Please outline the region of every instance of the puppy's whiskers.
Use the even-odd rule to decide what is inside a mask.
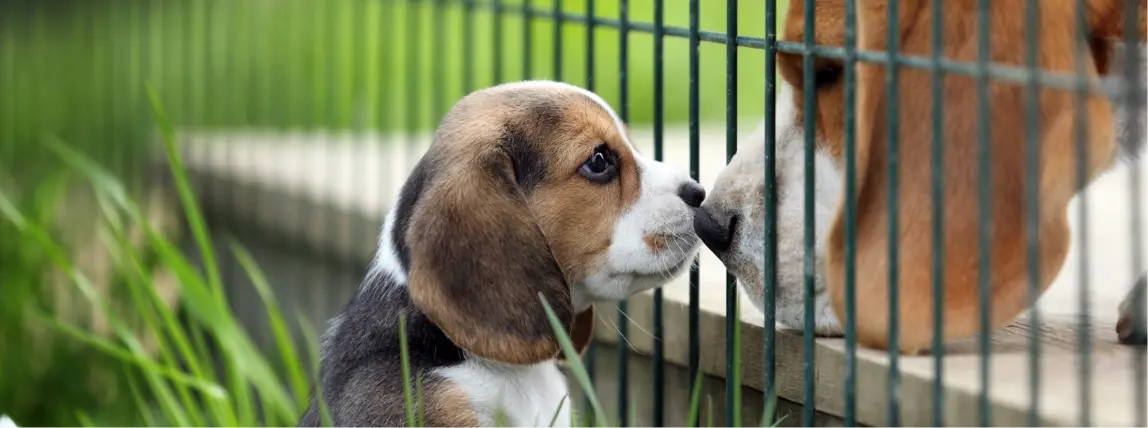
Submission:
[[[618,313],[625,317],[628,323],[647,335],[656,340],[659,339],[647,330],[643,328],[640,324],[635,322],[628,314],[621,312]]]
[[[631,344],[626,336],[622,334],[619,327],[613,321],[608,318],[605,318],[603,315],[599,314],[595,316],[597,316],[601,319],[607,323],[614,329],[621,341],[625,343],[627,348],[635,352],[639,351]]]

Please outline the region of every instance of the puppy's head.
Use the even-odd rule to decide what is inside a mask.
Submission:
[[[683,170],[642,157],[630,144],[623,124],[598,96],[576,87],[552,82],[526,82],[502,85],[472,93],[457,103],[443,120],[433,142],[404,187],[394,225],[394,238],[413,302],[458,345],[477,357],[523,365],[557,357],[560,350],[539,297],[544,297],[578,342],[589,341],[593,302],[616,301],[661,284],[682,271],[692,260],[698,243],[692,228],[693,209],[704,199],[704,192]]]
[[[1090,155],[1085,174],[1089,180],[1109,165],[1115,152],[1111,105],[1101,95],[1086,96],[1078,117],[1072,91],[1046,87],[1040,90],[1035,136],[1026,131],[1027,101],[1023,84],[990,79],[988,91],[990,165],[978,163],[978,83],[974,77],[949,73],[942,81],[943,100],[934,100],[930,87],[934,75],[926,69],[900,67],[898,92],[889,92],[884,63],[860,62],[856,68],[855,143],[857,333],[861,344],[884,349],[888,335],[889,244],[898,243],[897,273],[901,291],[900,309],[901,348],[910,352],[928,346],[932,333],[933,239],[933,129],[940,126],[943,149],[944,204],[943,208],[945,333],[948,339],[977,332],[977,277],[982,262],[989,269],[992,292],[992,322],[997,325],[1010,321],[1025,308],[1029,278],[1026,264],[1026,141],[1031,135],[1040,147],[1039,196],[1040,285],[1045,288],[1054,278],[1065,257],[1069,242],[1066,206],[1076,191],[1076,135],[1081,135]],[[824,246],[828,291],[838,319],[844,316],[845,214],[845,87],[840,60],[817,58],[808,83],[801,55],[778,54],[781,89],[777,101],[776,135],[779,169],[801,170],[806,106],[814,121],[818,200],[827,196],[835,202],[816,201],[819,246]],[[711,246],[744,283],[761,284],[764,194],[762,135],[739,152],[718,179],[699,217],[705,214]],[[976,0],[900,0],[896,29],[889,22],[887,0],[857,3],[857,50],[886,53],[891,32],[902,54],[928,56],[933,53],[934,6],[942,3],[943,58],[969,63],[978,59]],[[1038,69],[1048,72],[1074,73],[1077,28],[1074,1],[1040,2]],[[1083,59],[1084,78],[1094,80],[1110,71],[1109,47],[1122,34],[1126,17],[1121,0],[1086,0],[1085,20],[1090,56]],[[991,62],[1019,67],[1026,66],[1026,0],[989,2]],[[843,47],[845,36],[845,1],[816,0],[815,44]],[[991,260],[979,260],[979,174],[991,174]],[[889,230],[891,176],[887,141],[895,134],[899,143],[898,160],[897,230]],[[796,204],[778,207],[780,216],[803,216],[802,197],[785,199],[785,193],[802,195],[803,183],[778,176],[779,201]],[[803,43],[805,1],[792,1],[780,40]],[[1143,42],[1145,4],[1142,0],[1133,21]],[[791,234],[800,255],[801,229],[777,231],[781,235]],[[897,103],[897,128],[890,129],[888,107]],[[933,101],[943,104],[939,122],[934,121]]]

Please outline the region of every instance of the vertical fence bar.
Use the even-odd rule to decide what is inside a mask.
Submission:
[[[121,33],[106,39],[110,42],[110,57],[107,63],[107,79],[110,90],[109,104],[106,109],[108,115],[109,137],[113,141],[118,141],[123,137],[120,137],[119,127],[114,124],[122,105],[117,101],[125,89],[119,87],[118,79],[127,73],[123,68],[126,63],[123,58],[123,43],[125,34]],[[126,147],[117,146],[112,149],[116,152],[112,159],[111,166],[122,165],[127,168],[115,168],[116,173],[132,170],[134,166],[129,162],[130,151]],[[115,16],[116,25],[125,26],[130,17]],[[119,1],[114,1],[110,4],[116,5],[117,9],[126,10],[126,6]]]
[[[1026,227],[1027,249],[1026,253],[1029,282],[1028,290],[1031,322],[1032,326],[1029,337],[1029,373],[1030,405],[1028,413],[1028,426],[1039,427],[1040,348],[1041,332],[1039,310],[1037,303],[1041,292],[1039,232],[1040,210],[1040,172],[1039,107],[1040,87],[1036,78],[1039,51],[1038,38],[1040,34],[1040,8],[1038,0],[1025,0],[1025,35],[1027,48],[1025,55],[1026,68],[1030,76],[1025,83],[1026,94],[1025,135],[1025,201],[1027,218]]]
[[[412,167],[417,162],[419,151],[418,142],[419,134],[419,113],[421,109],[419,90],[421,83],[419,76],[420,71],[419,60],[423,51],[420,28],[421,24],[421,15],[417,13],[419,9],[417,5],[418,0],[406,0],[405,4],[406,8],[405,13],[406,37],[407,50],[405,59],[407,72],[405,89],[406,101],[404,109],[406,115],[408,138],[408,149],[405,167]]]
[[[888,130],[887,151],[889,173],[888,188],[889,193],[888,206],[888,228],[890,233],[888,251],[888,292],[889,358],[890,364],[887,391],[887,425],[892,426],[900,426],[900,411],[899,328],[899,238],[899,88],[899,43],[900,33],[896,31],[887,31],[887,47],[889,58],[886,68],[886,84],[889,101],[886,105],[887,123]],[[899,1],[890,1],[887,6],[889,28],[899,28]]]
[[[382,153],[393,143],[393,137],[399,127],[391,113],[387,110],[395,111],[391,100],[398,80],[397,73],[390,73],[390,78],[380,80],[379,89],[375,96],[379,111],[385,114],[380,114],[378,128],[380,137],[375,149]],[[397,51],[392,44],[395,40],[397,35],[395,9],[393,0],[381,1],[379,8],[379,21],[380,40],[378,69],[380,73],[389,66],[393,71],[398,60]],[[384,215],[394,207],[389,207],[393,198],[378,198],[378,211]],[[377,168],[381,171],[391,167],[388,156],[379,156]],[[462,79],[466,80],[470,74],[469,70],[464,70]],[[376,232],[381,234],[381,226]],[[384,186],[392,184],[384,182]]]
[[[207,39],[205,35],[208,31],[208,19],[206,15],[207,9],[202,1],[194,1],[192,5],[192,15],[194,19],[190,40],[193,40],[194,48],[190,56],[195,63],[187,68],[195,73],[189,79],[190,90],[193,94],[192,122],[193,126],[204,128],[207,122],[205,100],[205,81],[208,59],[207,49],[210,45],[206,44]],[[136,85],[138,81],[132,81],[132,86]],[[138,3],[132,0],[132,4]]]
[[[654,0],[654,25],[653,34],[654,50],[653,79],[654,87],[653,94],[654,106],[653,117],[654,127],[653,131],[654,159],[659,162],[664,160],[664,17],[665,13],[664,0]],[[665,333],[663,307],[663,289],[659,287],[653,291],[653,316],[654,330],[653,353],[653,410],[652,425],[659,427],[664,426],[665,352]]]
[[[594,80],[595,62],[594,64],[595,45],[594,24],[595,4],[596,0],[586,0],[586,13],[584,22],[586,29],[586,42],[585,75],[586,85],[585,89],[592,92],[595,90]],[[592,381],[595,377],[595,362],[596,346],[595,341],[591,340],[584,354],[585,367],[588,376]],[[597,415],[589,404],[588,399],[583,406],[588,417],[587,421],[597,421],[600,417],[604,418],[606,415]],[[619,342],[619,346],[625,345]]]
[[[375,92],[373,86],[379,79],[372,69],[378,61],[377,53],[372,43],[378,43],[379,39],[372,41],[368,35],[372,24],[369,12],[374,3],[360,0],[353,0],[351,12],[353,25],[351,54],[362,58],[361,63],[356,66],[356,72],[351,84],[354,140],[353,144],[354,150],[362,155],[351,157],[359,163],[357,173],[366,175],[375,165],[371,156],[366,155],[369,151],[369,133],[373,125],[373,116],[379,115],[375,110],[371,97]],[[362,222],[350,221],[350,228],[352,235],[356,241],[356,248],[365,248],[376,239],[378,231],[374,231]],[[371,182],[364,180],[356,180],[356,194],[381,193],[382,179]],[[264,0],[264,4],[272,4],[271,0]],[[271,46],[269,40],[265,39],[266,46]],[[441,76],[435,80],[442,84]]]
[[[944,185],[945,178],[944,165],[944,73],[941,67],[941,61],[944,56],[944,0],[932,0],[932,54],[931,58],[932,126],[932,152],[933,244],[933,366],[935,376],[932,388],[932,426],[939,427],[944,425],[944,385],[943,381],[944,365],[944,292],[945,288],[944,251],[945,234]]]
[[[286,81],[290,72],[286,70],[275,69],[274,80],[269,75],[259,80],[262,96],[258,102],[265,105],[268,110],[274,109],[274,113],[268,113],[265,117],[275,125],[267,127],[281,133],[290,122],[285,91],[277,91],[275,81]],[[277,32],[284,27],[280,24],[262,18],[264,32],[261,39],[262,47],[271,46],[279,41]],[[263,11],[273,11],[286,19],[287,14],[281,10],[290,7],[290,2],[276,2],[272,0],[263,0],[258,3]],[[361,22],[357,23],[357,28],[360,33],[359,38],[363,40],[363,47],[368,46],[365,34],[368,24],[365,15]],[[369,70],[365,67],[360,73],[360,82],[366,82],[371,80]],[[205,15],[203,19],[205,22],[203,32],[206,33],[210,31],[207,22],[211,22]],[[370,54],[369,58],[378,60],[374,54]],[[204,54],[205,59],[212,56]],[[253,18],[258,15],[253,13]]]
[[[726,363],[727,367],[726,374],[725,421],[727,426],[740,426],[741,421],[740,410],[740,374],[739,359],[740,347],[736,340],[740,323],[738,312],[738,297],[735,278],[727,269],[726,278]],[[738,33],[737,22],[738,0],[726,0],[726,33],[729,40],[726,44],[726,161],[727,165],[737,151],[737,46],[735,39]]]
[[[1081,249],[1089,248],[1088,171],[1090,152],[1088,145],[1088,126],[1086,108],[1086,69],[1090,54],[1088,43],[1089,31],[1085,0],[1075,0],[1074,69],[1075,82],[1074,103],[1075,138],[1076,160],[1075,164],[1076,188],[1079,201],[1077,205],[1078,220],[1077,227],[1077,236],[1073,239]],[[1089,250],[1078,251],[1078,278],[1079,284],[1078,303],[1079,311],[1077,332],[1079,359],[1078,371],[1080,410],[1079,426],[1088,427],[1092,425],[1091,408],[1092,402],[1091,329],[1089,281],[1090,269]]]
[[[1144,118],[1144,112],[1138,109],[1147,101],[1142,96],[1145,86],[1143,71],[1141,64],[1143,51],[1139,33],[1141,26],[1139,20],[1144,18],[1137,12],[1138,0],[1124,0],[1124,14],[1123,37],[1125,56],[1123,74],[1131,89],[1126,92],[1123,101],[1130,117]],[[1143,196],[1141,185],[1142,172],[1138,166],[1134,165],[1129,170],[1129,188],[1131,223],[1131,232],[1132,279],[1145,274],[1144,255],[1144,230],[1142,222]],[[1145,346],[1134,346],[1132,364],[1135,382],[1133,397],[1136,404],[1133,408],[1135,421],[1138,426],[1148,425],[1148,409],[1143,405],[1148,399],[1146,385]],[[1133,326],[1145,326],[1145,292],[1136,292],[1132,313]],[[1145,130],[1142,120],[1128,120],[1127,138],[1134,142],[1142,141]]]
[[[310,143],[321,145],[322,155],[316,157],[328,183],[338,183],[340,171],[347,166],[338,165],[337,154],[340,146],[345,144],[342,133],[346,131],[343,126],[344,99],[342,95],[343,65],[336,61],[344,51],[345,40],[342,36],[345,26],[341,21],[344,9],[348,2],[343,0],[329,0],[321,3],[325,11],[317,29],[325,34],[327,39],[322,51],[326,53],[329,65],[325,68],[325,75],[319,78],[325,81],[328,91],[326,95],[328,108],[323,122],[319,127],[325,135],[325,141]],[[328,210],[317,210],[321,226],[328,236],[337,236],[340,218],[335,212]],[[322,281],[325,273],[319,269],[311,269],[314,276],[307,281]],[[314,255],[321,254],[313,247],[307,251]],[[301,284],[296,283],[294,288],[299,289]]]
[[[492,0],[492,11],[491,15],[492,29],[491,40],[493,51],[492,58],[493,68],[492,74],[493,84],[497,84],[503,82],[503,48],[502,44],[503,38],[502,36],[503,14],[502,0]]]
[[[699,137],[699,37],[700,15],[699,6],[700,0],[689,0],[689,92],[688,124],[689,130],[689,171],[691,178],[695,180],[699,179],[700,160]],[[701,387],[698,377],[700,354],[699,333],[699,285],[700,277],[697,256],[691,266],[689,277],[688,354],[689,352],[688,371],[690,378],[690,392],[692,396],[694,390]],[[689,425],[698,421],[687,421]]]
[[[475,21],[476,17],[475,8],[475,0],[464,0],[462,31],[462,85],[464,93],[469,93],[475,89],[474,76],[475,72],[474,61],[475,42],[476,38],[475,31]]]
[[[595,34],[594,36],[595,24],[594,18],[595,12],[595,4],[596,0],[586,0],[586,14],[584,23],[586,28],[586,48],[585,69],[586,89],[592,92],[594,91],[594,60]]]
[[[334,58],[350,57],[350,67],[343,65],[335,65],[327,78],[330,82],[332,102],[330,126],[340,132],[346,132],[350,126],[352,117],[350,95],[351,90],[348,86],[353,82],[353,71],[362,56],[351,54],[348,45],[352,36],[348,35],[351,29],[346,23],[350,17],[346,14],[351,13],[352,2],[348,0],[340,0],[327,2],[333,10],[326,24],[332,36],[332,53]],[[332,224],[330,230],[335,231],[336,225]],[[252,46],[253,52],[257,52],[257,46]]]
[[[563,23],[562,12],[563,8],[562,4],[562,0],[554,0],[553,7],[553,59],[552,57],[553,79],[556,81],[562,81],[562,35]]]
[[[803,353],[803,398],[809,402],[805,407],[803,415],[812,425],[814,405],[809,405],[816,400],[815,363],[815,328],[816,324],[815,293],[816,262],[814,213],[816,131],[815,125],[816,100],[815,57],[812,52],[816,41],[815,26],[816,10],[812,0],[803,0],[804,39],[803,62],[803,125],[804,129],[803,154],[803,277],[803,329],[802,333]]]
[[[187,72],[194,69],[191,59],[195,54],[195,42],[193,21],[194,13],[181,13],[177,19],[179,28],[177,31],[181,54],[172,60],[179,71],[180,78],[176,93],[179,101],[173,105],[173,110],[177,112],[172,119],[177,123],[188,125],[193,118],[194,105],[192,100],[197,94],[193,93],[194,85],[188,84],[193,77]],[[244,111],[249,121],[252,108],[250,96],[250,79],[249,72],[251,60],[251,54],[249,45],[250,37],[245,35],[243,46],[246,55],[242,55],[245,66],[239,78],[246,81],[241,85],[241,90],[244,100]],[[239,19],[243,19],[248,12],[240,7],[237,14]],[[98,34],[97,36],[94,40],[99,40]],[[187,3],[183,7],[188,7]]]
[[[989,39],[990,0],[977,0],[977,71],[976,75],[978,108],[978,192],[979,197],[978,224],[979,252],[978,285],[980,336],[980,371],[981,394],[979,399],[980,415],[980,425],[989,426],[991,421],[989,391],[990,377],[991,327],[990,321],[991,289],[992,190],[991,151],[991,112],[988,97],[988,87],[989,83],[988,68],[991,59]]]
[[[532,25],[533,21],[532,16],[532,11],[530,8],[530,0],[523,0],[522,19],[522,33],[523,37],[522,44],[523,51],[522,58],[522,80],[528,80],[532,78]]]
[[[431,68],[431,73],[434,77],[431,87],[431,128],[436,128],[446,109],[445,103],[445,57],[446,53],[445,42],[445,36],[447,28],[444,10],[446,0],[434,0],[432,5],[431,24],[433,29],[432,33]]]
[[[777,391],[775,387],[776,329],[776,303],[775,299],[777,284],[777,201],[776,178],[776,110],[777,0],[765,0],[765,24],[766,50],[765,55],[764,122],[765,132],[764,198],[764,212],[763,311],[763,355],[763,390],[768,399],[774,399]],[[813,413],[809,411],[803,411],[803,425],[812,427]],[[811,407],[812,401],[806,401],[804,407]]]
[[[290,134],[285,145],[296,147],[301,146],[302,130],[310,125],[310,103],[302,101],[308,99],[309,94],[305,89],[285,91],[286,107],[289,111],[288,116],[292,117]],[[309,84],[307,73],[311,71],[302,60],[298,60],[286,72],[290,84],[305,87]],[[302,0],[289,0],[282,6],[286,9],[285,20],[292,23],[297,23],[306,21]],[[289,220],[286,215],[276,226],[281,227],[290,227],[294,224],[310,224],[303,222],[306,215],[304,206],[300,203]],[[291,277],[301,278],[307,276],[307,268],[301,264],[292,264],[287,274]],[[296,248],[302,248],[304,237],[296,235],[288,237],[287,245]],[[303,31],[301,35],[292,34],[290,39],[294,42],[304,43],[305,38],[310,36],[309,32]],[[292,154],[293,161],[305,164],[300,158],[305,156],[301,151]],[[311,373],[310,381],[317,383],[321,377],[317,371]],[[398,33],[393,24],[382,26],[391,32]],[[309,361],[316,369],[319,365],[320,361]],[[222,77],[213,77],[212,82],[218,82]],[[395,7],[391,4],[392,16]]]
[[[17,148],[15,143],[17,122],[16,101],[19,97],[15,83],[18,79],[16,77],[16,30],[12,22],[12,15],[0,15],[0,88],[5,88],[6,96],[0,99],[0,159],[13,159]],[[134,38],[133,41],[140,42],[142,38]],[[0,266],[11,262],[3,261]],[[137,83],[141,80],[133,80]]]
[[[857,372],[856,303],[855,270],[856,256],[856,172],[857,168],[856,149],[855,105],[856,99],[856,24],[856,3],[846,1],[845,13],[844,48],[845,52],[844,79],[844,122],[845,180],[845,291],[845,386],[844,421],[846,426],[854,426],[856,422],[856,398]]]
[[[628,426],[630,413],[628,373],[629,367],[629,347],[622,345],[627,335],[630,320],[627,314],[627,300],[622,300],[617,304],[618,318],[618,327],[620,338],[618,349],[618,401],[619,423],[623,426]],[[628,59],[629,47],[628,43],[629,31],[629,15],[628,0],[619,0],[619,107],[619,118],[624,123],[629,123]]]
[[[393,9],[393,2],[388,0],[379,2],[377,19],[379,31],[378,42],[378,51],[375,71],[379,76],[368,76],[377,86],[373,95],[376,114],[374,119],[379,132],[380,138],[386,138],[384,132],[390,130],[390,122],[392,110],[388,110],[388,101],[392,98],[391,79],[395,79],[395,72],[384,74],[382,70],[387,70],[389,64],[393,64],[395,60],[391,56],[394,51],[392,44],[394,40],[394,20],[393,13],[387,13]],[[380,203],[380,208],[384,207],[389,201]],[[464,71],[463,76],[467,75],[470,71]],[[289,7],[293,3],[287,3]],[[387,198],[379,198],[384,201]],[[393,66],[388,68],[393,70]]]

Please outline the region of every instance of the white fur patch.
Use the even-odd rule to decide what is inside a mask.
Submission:
[[[378,239],[378,248],[368,275],[389,275],[395,284],[406,284],[407,280],[407,275],[398,257],[398,250],[392,240],[393,232],[395,225],[398,207],[397,205],[390,210],[385,218],[383,227]]]
[[[804,327],[805,239],[805,136],[802,123],[797,120],[792,89],[783,84],[777,98],[776,136],[777,194],[777,271],[776,320],[783,326],[800,329]],[[764,272],[764,196],[765,128],[764,123],[742,144],[742,148],[718,177],[704,206],[724,218],[737,215],[740,219],[733,244],[727,253],[719,256],[758,309],[763,309]],[[840,326],[830,305],[826,287],[824,238],[841,196],[842,172],[827,152],[815,151],[814,156],[814,298],[816,333],[823,335],[840,335]]]
[[[467,361],[457,365],[440,368],[434,371],[462,389],[466,393],[475,412],[480,426],[493,426],[499,412],[506,418],[503,422],[512,426],[548,426],[556,411],[558,415],[554,426],[571,426],[571,399],[567,397],[568,391],[565,377],[555,363],[549,362],[526,366],[516,366],[481,360],[469,357]]]
[[[0,428],[17,428],[17,426],[11,418],[6,415],[2,415],[0,418]]]

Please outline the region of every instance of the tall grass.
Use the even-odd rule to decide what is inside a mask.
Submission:
[[[88,323],[76,322],[44,305],[29,304],[28,315],[55,335],[82,346],[114,371],[100,373],[112,383],[102,390],[114,393],[118,384],[130,404],[113,409],[96,406],[69,409],[69,401],[54,399],[48,409],[60,415],[43,419],[14,410],[13,418],[28,423],[208,426],[229,425],[292,426],[307,404],[311,374],[288,331],[263,275],[240,246],[232,242],[231,249],[242,264],[268,310],[267,317],[274,330],[277,348],[268,354],[259,349],[234,316],[224,294],[210,238],[177,155],[169,126],[158,103],[154,104],[181,204],[204,264],[198,266],[170,238],[159,232],[127,187],[107,169],[54,136],[45,136],[42,146],[57,156],[89,184],[100,219],[98,238],[112,262],[115,276],[101,287],[69,257],[70,250],[55,238],[51,223],[21,213],[8,192],[0,192],[0,216],[18,230],[24,251],[44,254],[48,266],[32,265],[30,271],[41,268],[62,273],[67,292],[78,294],[106,328],[106,334]],[[176,299],[163,298],[164,291],[174,292]],[[317,348],[317,343],[307,343],[306,348]]]

